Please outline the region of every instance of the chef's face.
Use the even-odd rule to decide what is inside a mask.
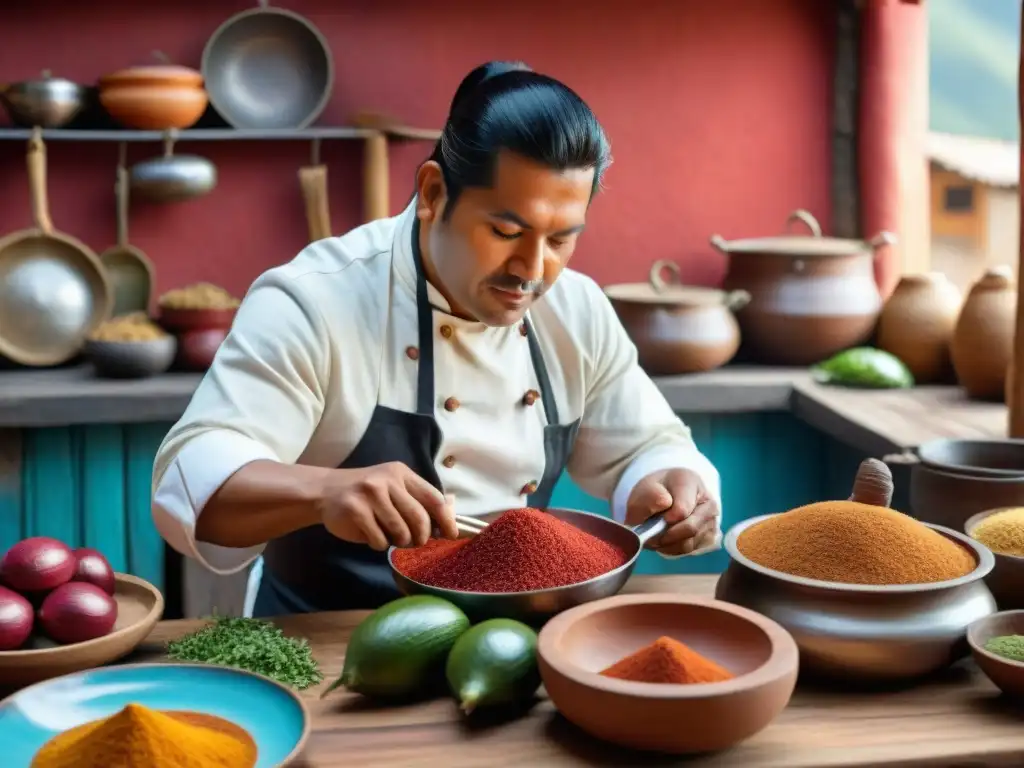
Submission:
[[[453,314],[496,326],[507,326],[519,322],[533,302],[552,285],[571,258],[584,225],[592,191],[594,169],[553,170],[518,155],[502,151],[497,160],[493,185],[489,188],[467,188],[462,191],[448,217],[444,216],[448,200],[440,167],[434,162],[423,164],[417,175],[417,215],[421,223],[421,238],[426,276],[450,303]]]

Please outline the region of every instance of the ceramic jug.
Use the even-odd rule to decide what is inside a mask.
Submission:
[[[942,272],[904,275],[883,308],[879,321],[877,335],[878,347],[896,356],[909,368],[919,385],[948,381],[952,374],[949,348],[963,300],[961,292]]]
[[[959,314],[950,347],[953,366],[959,383],[972,399],[1003,400],[1007,370],[1012,358],[1017,296],[1015,280],[1009,267],[990,268],[972,287]]]

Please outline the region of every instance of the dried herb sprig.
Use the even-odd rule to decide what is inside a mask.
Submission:
[[[271,623],[258,619],[230,617],[213,617],[210,623],[200,629],[167,644],[168,655],[172,660],[190,663],[204,663],[241,669],[261,674],[300,690],[316,685],[323,680],[323,675],[312,653],[307,639],[286,637],[282,631]]]

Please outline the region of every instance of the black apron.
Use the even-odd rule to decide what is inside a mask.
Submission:
[[[322,525],[314,525],[269,542],[263,554],[263,572],[252,615],[259,617],[336,610],[374,609],[399,596],[385,554],[364,545],[346,542],[331,535]],[[419,348],[416,413],[407,413],[377,404],[365,434],[340,468],[364,468],[390,462],[401,462],[443,492],[435,464],[442,440],[442,432],[434,417],[435,409],[432,308],[429,302],[419,246],[419,221],[413,225],[412,248],[416,271]],[[545,362],[529,320],[523,321],[547,422],[544,428],[545,469],[543,477],[526,501],[530,507],[547,508],[554,488],[564,470],[576,438],[580,420],[561,425]]]

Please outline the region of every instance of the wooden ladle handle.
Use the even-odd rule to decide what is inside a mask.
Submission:
[[[894,487],[891,471],[885,463],[877,459],[869,458],[861,463],[854,481],[852,492],[849,500],[860,503],[890,508]]]

